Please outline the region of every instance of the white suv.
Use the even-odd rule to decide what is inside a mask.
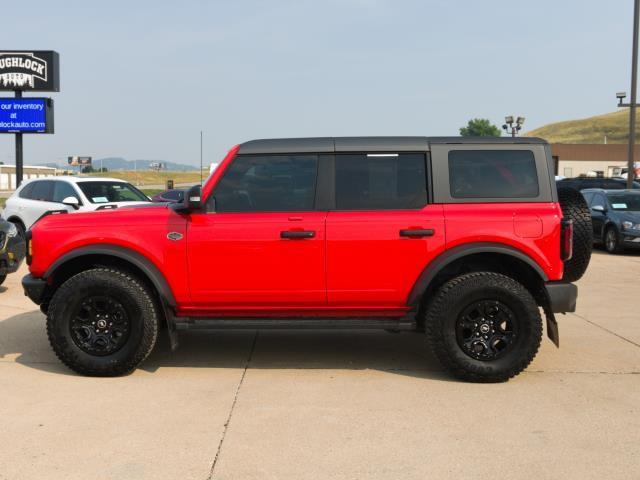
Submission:
[[[52,210],[87,211],[145,203],[151,201],[146,195],[129,183],[122,180],[110,178],[70,177],[61,177],[37,179],[26,181],[7,199],[5,208],[1,217],[12,222],[23,231],[27,230],[45,213]]]

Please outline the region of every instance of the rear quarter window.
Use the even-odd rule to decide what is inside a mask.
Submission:
[[[451,197],[475,199],[488,198],[536,198],[539,194],[538,176],[533,152],[528,150],[450,150],[448,157],[448,161],[450,188]]]

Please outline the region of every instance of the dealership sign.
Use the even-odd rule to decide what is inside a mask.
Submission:
[[[54,129],[53,118],[53,100],[49,98],[0,98],[0,133],[53,133]]]
[[[53,51],[0,51],[0,90],[41,91],[59,91],[59,57],[57,52]]]

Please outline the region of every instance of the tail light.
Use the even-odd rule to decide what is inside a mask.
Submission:
[[[573,221],[570,219],[561,219],[561,257],[564,262],[572,258],[573,250]]]
[[[32,247],[32,234],[31,230],[28,230],[25,234],[25,242],[26,240],[25,251],[26,261],[27,265],[30,265],[32,261],[33,250]]]

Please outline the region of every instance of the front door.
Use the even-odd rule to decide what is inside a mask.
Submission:
[[[335,155],[335,209],[327,215],[327,294],[329,306],[334,308],[367,309],[376,308],[381,310],[403,308],[414,284],[423,269],[445,246],[444,219],[442,205],[427,205],[427,173],[425,153],[365,153]]]
[[[236,157],[213,190],[204,212],[191,215],[188,230],[188,257],[192,308],[221,311],[250,315],[252,309],[271,310],[281,315],[283,310],[293,310],[326,305],[325,246],[325,212],[314,211],[318,155],[241,155]]]

